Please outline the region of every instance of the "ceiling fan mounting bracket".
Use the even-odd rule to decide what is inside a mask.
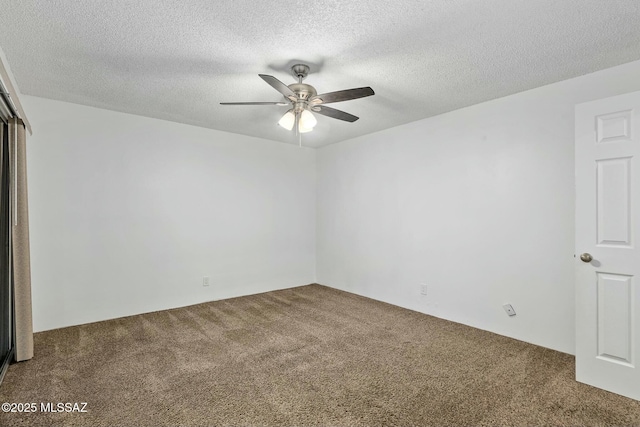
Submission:
[[[309,73],[310,69],[308,65],[302,64],[296,64],[291,67],[291,70],[294,77],[298,79],[300,84],[305,78],[306,78]]]

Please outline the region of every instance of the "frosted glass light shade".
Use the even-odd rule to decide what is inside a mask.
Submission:
[[[303,110],[300,116],[299,122],[299,126],[298,128],[301,133],[307,132],[313,129],[317,124],[317,120],[309,110]]]
[[[288,130],[292,130],[295,123],[295,115],[292,110],[288,110],[279,121],[278,124],[284,128]]]

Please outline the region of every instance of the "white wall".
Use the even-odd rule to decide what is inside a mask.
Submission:
[[[311,283],[315,281],[315,150],[281,143],[23,95],[22,100],[34,131],[28,142],[28,164],[34,328],[38,331]],[[202,287],[202,276],[211,276],[210,287]]]
[[[574,352],[574,104],[640,89],[640,65],[639,61],[339,143],[318,149],[317,278],[320,283],[569,353]],[[501,308],[504,303],[512,303],[518,315],[510,319]],[[428,296],[420,296],[420,283],[428,283]]]

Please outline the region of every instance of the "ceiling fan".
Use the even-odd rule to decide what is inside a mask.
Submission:
[[[288,130],[295,129],[298,135],[311,131],[318,122],[311,112],[314,112],[329,117],[349,122],[354,122],[360,118],[340,110],[329,107],[323,104],[345,101],[375,95],[371,87],[363,87],[319,94],[314,87],[308,84],[302,83],[309,73],[309,67],[304,64],[296,64],[291,67],[292,75],[298,79],[297,83],[286,85],[275,77],[263,74],[258,74],[261,78],[284,96],[286,100],[278,102],[224,102],[220,105],[268,105],[287,106],[291,107],[279,121],[278,124]]]

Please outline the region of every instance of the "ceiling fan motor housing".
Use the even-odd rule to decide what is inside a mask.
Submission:
[[[305,109],[308,109],[308,100],[312,97],[317,95],[317,91],[313,86],[299,82],[288,85],[289,89],[290,89],[295,93],[297,98],[294,102],[294,111],[299,112]],[[302,65],[298,65],[291,68],[295,72],[296,67],[303,67]],[[308,72],[308,67],[304,66],[306,69]]]
[[[317,92],[313,86],[307,84],[301,83],[294,83],[287,86],[293,91],[297,94],[298,99],[302,99],[307,100],[311,97],[317,95]]]

